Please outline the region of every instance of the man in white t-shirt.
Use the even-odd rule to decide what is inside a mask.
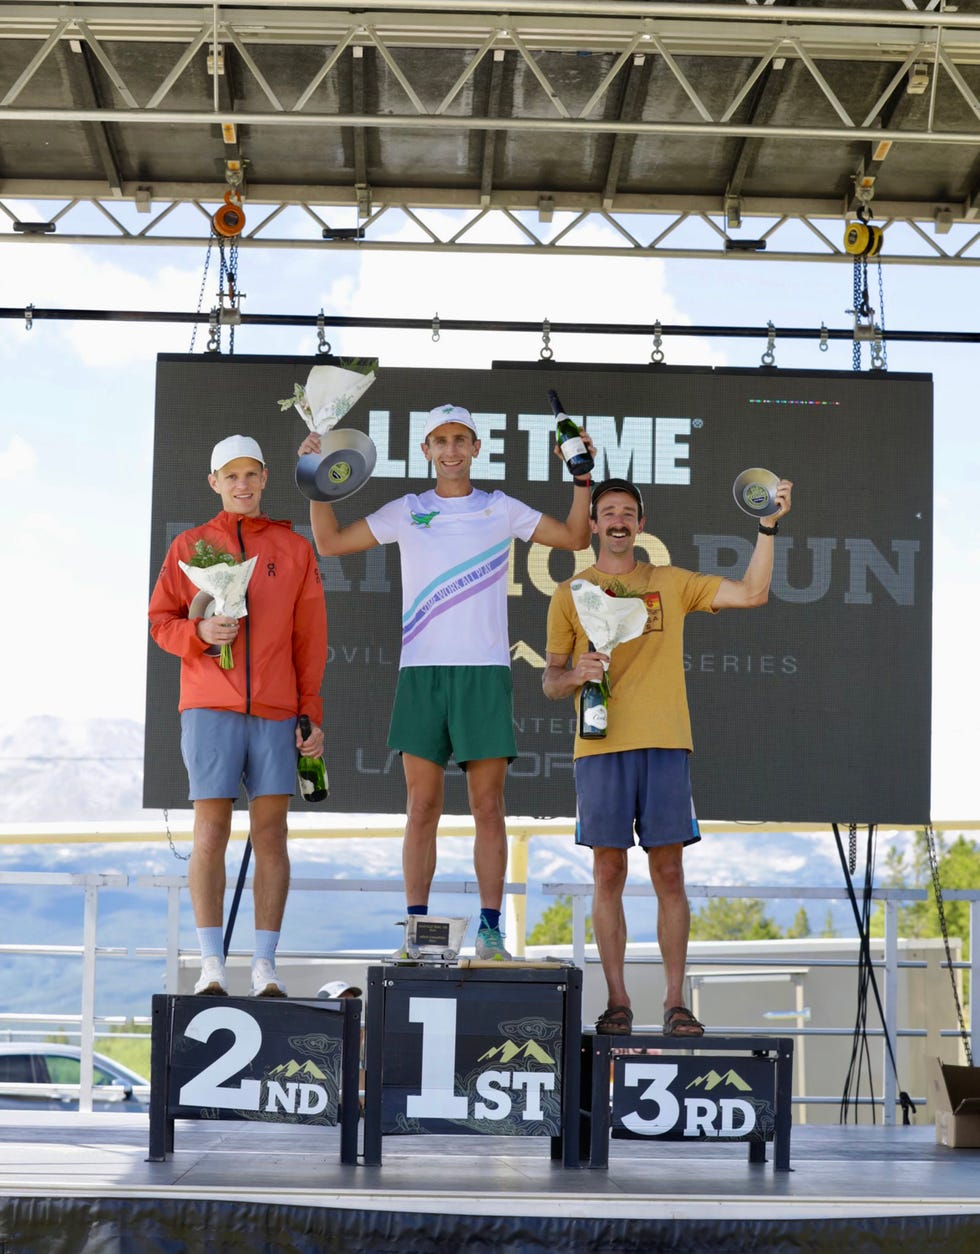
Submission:
[[[572,505],[564,522],[543,514],[498,491],[488,493],[471,486],[471,464],[481,451],[477,429],[469,411],[453,404],[433,408],[424,429],[422,451],[435,472],[436,488],[396,499],[365,518],[341,528],[329,503],[311,501],[311,523],[318,552],[324,555],[344,555],[395,541],[400,548],[403,609],[400,669],[388,744],[401,753],[407,791],[403,867],[408,914],[427,914],[429,892],[436,865],[436,834],[443,807],[445,767],[452,755],[466,773],[468,799],[475,826],[474,866],[481,896],[481,914],[475,950],[479,958],[510,959],[501,938],[500,917],[507,858],[504,787],[508,763],[515,757],[507,605],[508,560],[512,537],[573,551],[589,545],[589,478],[575,479]],[[299,449],[300,455],[319,451],[319,437],[310,434]]]

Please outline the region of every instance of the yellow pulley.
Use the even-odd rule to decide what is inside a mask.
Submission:
[[[877,256],[881,250],[883,239],[883,232],[881,228],[861,221],[857,221],[847,225],[844,236],[844,248],[848,254],[857,257],[868,257]]]

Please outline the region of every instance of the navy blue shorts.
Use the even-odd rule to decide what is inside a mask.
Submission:
[[[688,751],[683,749],[638,749],[592,755],[576,759],[574,765],[577,801],[576,844],[592,847],[632,848],[636,839],[644,849],[673,844],[691,845],[701,839],[692,799]]]
[[[274,720],[228,711],[199,708],[182,711],[181,717],[181,749],[189,780],[189,800],[237,798],[243,781],[248,799],[269,795],[291,795],[295,792],[297,757],[295,741],[296,716]]]

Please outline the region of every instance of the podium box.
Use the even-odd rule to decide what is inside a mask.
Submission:
[[[340,1162],[356,1164],[359,1109],[359,1066],[361,1003],[359,999],[316,1000],[155,995],[152,999],[151,1092],[149,1123],[149,1161],[162,1161],[173,1151],[175,1119],[230,1120],[341,1126]]]
[[[793,1042],[791,1038],[704,1035],[698,1038],[635,1033],[626,1037],[588,1033],[582,1036],[582,1109],[588,1113],[588,1135],[583,1127],[583,1153],[587,1142],[590,1167],[608,1168],[609,1138],[666,1140],[713,1145],[734,1141],[747,1142],[749,1162],[765,1163],[765,1142],[773,1141],[775,1171],[790,1171],[790,1154]]]
[[[380,1165],[383,1136],[433,1133],[550,1137],[552,1158],[560,1158],[565,1166],[579,1166],[579,1112],[582,973],[573,966],[526,967],[517,963],[481,967],[393,964],[368,968],[364,1130],[364,1164]]]

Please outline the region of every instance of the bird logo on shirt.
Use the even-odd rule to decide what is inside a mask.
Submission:
[[[438,515],[440,511],[433,511],[427,514],[411,512],[411,516],[413,525],[428,528],[434,518]]]

